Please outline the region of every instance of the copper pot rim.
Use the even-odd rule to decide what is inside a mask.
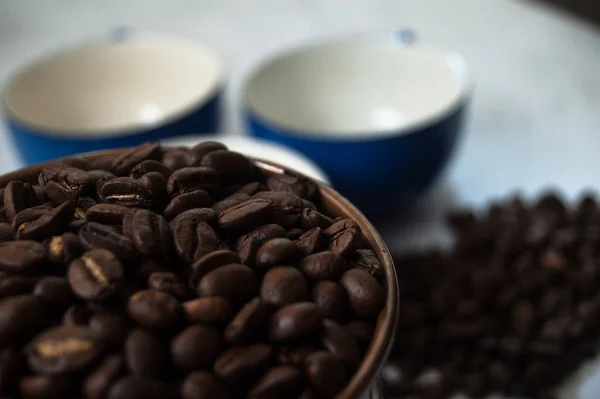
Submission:
[[[352,203],[331,187],[322,182],[315,180],[287,167],[265,160],[249,157],[257,167],[270,174],[290,174],[300,176],[315,182],[320,189],[323,206],[333,215],[346,217],[355,220],[361,227],[363,235],[370,244],[384,268],[387,288],[386,306],[378,318],[375,333],[361,364],[344,390],[335,397],[339,399],[359,399],[368,389],[377,376],[392,347],[398,314],[399,302],[399,290],[396,271],[388,248],[375,228],[368,220]],[[5,187],[10,181],[17,180],[35,182],[42,168],[58,164],[66,158],[62,158],[23,168],[0,176],[0,188]],[[117,149],[92,152],[76,155],[100,166],[122,153],[127,149]]]

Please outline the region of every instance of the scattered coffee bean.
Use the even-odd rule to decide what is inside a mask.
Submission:
[[[18,213],[28,208],[39,205],[39,201],[33,188],[30,183],[24,183],[20,181],[11,181],[6,187],[4,191],[3,201],[4,207],[4,213],[10,223]]]
[[[320,310],[323,317],[339,322],[343,320],[348,308],[348,301],[346,293],[343,287],[332,281],[322,281],[313,286],[312,298],[314,302]]]
[[[210,192],[219,185],[219,175],[215,169],[208,167],[187,167],[175,171],[169,178],[167,182],[167,192],[170,196],[175,197],[179,195],[192,192],[198,190],[204,190]]]
[[[237,264],[229,264],[216,269],[208,273],[202,278],[198,284],[197,290],[200,297],[204,297],[221,296],[229,299],[236,304],[243,303],[256,295],[259,289],[259,282],[254,272],[246,266]]]
[[[163,216],[148,210],[139,210],[134,215],[131,222],[132,234],[131,238],[136,248],[141,255],[154,256],[159,256],[163,254],[168,254],[173,246],[172,241],[172,233],[169,225],[167,221]]]
[[[159,145],[155,143],[145,143],[125,152],[114,160],[112,163],[112,167],[117,174],[122,176],[129,174],[136,165],[146,160],[157,160],[161,154],[161,150]]]
[[[183,371],[191,371],[197,369],[210,367],[222,351],[222,340],[220,332],[216,328],[205,325],[195,325],[186,328],[175,337],[171,343],[171,356],[176,367]]]
[[[130,172],[130,176],[137,179],[148,173],[153,172],[160,173],[164,177],[165,181],[168,179],[173,172],[173,169],[170,168],[162,163],[152,159],[148,159],[137,164]]]
[[[153,290],[139,291],[130,298],[127,307],[128,312],[131,318],[142,325],[151,328],[174,328],[180,319],[182,310],[180,303],[173,297],[165,292]]]
[[[310,302],[298,302],[281,308],[272,316],[269,331],[269,338],[277,342],[285,342],[294,341],[308,337],[312,334],[316,333],[320,327],[323,319],[320,311],[314,303]]]
[[[255,381],[257,377],[262,375],[269,367],[274,359],[274,353],[271,346],[263,344],[256,344],[248,346],[232,346],[225,350],[216,360],[213,367],[217,376],[229,384],[244,384]]]
[[[267,269],[277,265],[283,265],[287,264],[294,265],[304,256],[304,252],[292,241],[286,238],[275,238],[263,244],[257,251],[255,264],[257,268]]]
[[[104,249],[95,249],[85,253],[82,257],[75,260],[70,264],[67,277],[72,290],[75,294],[84,299],[89,300],[101,300],[113,295],[116,291],[123,278],[123,268],[119,260],[110,252]]]
[[[359,269],[350,269],[341,278],[341,284],[345,289],[348,296],[350,306],[357,315],[366,318],[376,318],[385,305],[385,293],[383,289],[380,285],[371,275],[364,271]]]
[[[344,255],[353,249],[356,249],[361,239],[361,230],[357,223],[348,219],[344,219],[333,224],[323,231],[325,236],[329,237],[329,249],[337,254]]]
[[[47,253],[45,247],[40,243],[33,241],[7,241],[0,244],[0,269],[11,273],[28,274],[40,273],[43,269]]]
[[[65,376],[34,375],[36,376],[25,376],[20,382],[20,394],[23,399],[60,399],[72,396],[77,390],[77,386],[75,382]]]
[[[63,324],[70,326],[78,325],[87,326],[90,319],[93,315],[93,311],[85,305],[80,304],[76,304],[69,307],[63,316]]]
[[[130,375],[120,379],[112,385],[108,392],[107,399],[173,399],[177,397],[175,390],[167,383],[157,379],[135,375]]]
[[[39,329],[43,327],[46,322],[47,312],[38,298],[31,295],[21,295],[5,298],[0,301],[0,344],[4,346],[11,343],[16,343],[37,333]]]
[[[57,166],[42,169],[39,178],[39,183],[43,190],[46,196],[56,203],[60,203],[68,201],[73,201],[83,194],[89,183],[89,178],[87,173],[83,170],[71,167]]]
[[[316,391],[323,395],[333,396],[339,392],[344,387],[346,379],[346,374],[344,366],[341,360],[326,352],[318,352],[309,356],[305,361],[305,372],[309,380]]]
[[[183,303],[184,311],[188,324],[216,324],[218,325],[226,323],[231,319],[233,312],[231,304],[228,299],[221,297],[207,297],[191,300]]]
[[[209,195],[205,190],[196,190],[183,194],[179,195],[171,200],[164,210],[164,214],[167,219],[171,220],[180,214],[188,210],[198,208],[208,208],[212,203],[211,197]]]
[[[33,294],[37,297],[46,305],[62,313],[76,300],[76,298],[67,279],[63,277],[56,277],[51,276],[43,278],[37,282],[33,291]]]
[[[166,345],[160,337],[149,331],[142,328],[138,328],[131,331],[127,336],[124,347],[125,357],[128,369],[134,374],[147,377],[161,377],[165,370],[165,365],[167,357]]]
[[[317,281],[328,280],[338,280],[347,269],[346,261],[341,256],[330,251],[325,251],[307,256],[299,262],[299,267],[302,272],[310,278]]]
[[[264,335],[268,326],[269,316],[268,311],[266,306],[260,298],[256,298],[243,306],[233,319],[227,326],[224,333],[225,340],[232,343],[242,344],[251,342],[256,338]]]
[[[94,314],[89,320],[89,327],[96,338],[109,345],[118,346],[122,345],[125,341],[131,328],[132,323],[130,321],[127,317],[119,313],[115,313],[108,311],[101,311]]]
[[[90,222],[83,226],[79,231],[79,237],[81,244],[85,249],[90,250],[94,249],[94,248],[105,249],[113,253],[119,260],[128,260],[135,257],[135,247],[131,239],[119,233],[115,228],[94,222]]]
[[[227,183],[246,182],[254,180],[256,176],[255,168],[246,157],[241,154],[223,149],[209,152],[202,157],[200,164],[205,167],[210,167],[217,171],[223,183]]]
[[[333,220],[327,216],[317,211],[312,209],[307,208],[302,211],[301,216],[301,222],[304,228],[308,230],[318,227],[324,230],[331,226],[333,224]]]
[[[148,280],[148,287],[151,289],[162,291],[167,293],[179,300],[183,300],[189,296],[189,292],[187,287],[183,280],[176,274],[171,272],[156,272],[151,274]]]
[[[302,372],[297,368],[293,366],[277,366],[268,371],[249,392],[249,398],[260,398],[279,397],[283,398],[288,397],[295,397],[302,391]]]
[[[123,223],[123,220],[126,214],[127,214],[136,210],[122,205],[101,203],[91,206],[87,211],[85,216],[88,221],[101,223],[111,225],[119,225]]]
[[[96,369],[87,376],[83,384],[83,391],[86,399],[101,399],[105,398],[111,385],[121,376],[125,368],[125,363],[123,357],[120,355],[111,355],[106,357]]]
[[[205,371],[195,371],[188,374],[188,375],[182,384],[180,392],[182,399],[211,399],[215,398],[224,399],[230,399],[231,397],[224,384],[216,378],[212,374]]]
[[[277,308],[297,302],[301,302],[308,299],[308,288],[306,279],[298,269],[290,266],[280,266],[269,270],[265,275],[261,287],[260,294],[263,301],[266,305],[272,308]]]
[[[240,257],[234,252],[227,250],[218,250],[203,256],[191,265],[188,278],[189,278],[189,282],[192,287],[196,287],[200,281],[205,275],[214,270],[228,264],[236,264],[240,262]]]
[[[323,330],[321,334],[320,340],[324,348],[341,360],[347,365],[351,367],[357,365],[361,358],[359,346],[352,335],[340,325],[330,320],[325,320],[323,324]]]
[[[142,208],[150,208],[152,205],[152,200],[153,194],[151,190],[138,180],[128,177],[118,177],[107,181],[102,185],[101,192],[102,198],[108,203],[121,205],[129,207]]]

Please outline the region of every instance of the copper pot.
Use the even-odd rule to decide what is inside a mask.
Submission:
[[[381,383],[379,376],[380,370],[390,351],[393,341],[398,312],[398,305],[399,291],[395,268],[392,259],[384,242],[374,227],[359,210],[340,194],[330,187],[320,182],[316,182],[320,189],[323,205],[327,212],[335,217],[340,216],[355,220],[361,227],[364,238],[371,246],[385,270],[387,290],[387,304],[379,317],[373,339],[361,364],[350,382],[336,398],[345,399],[382,398]],[[17,180],[33,183],[37,183],[39,173],[44,166],[60,163],[60,159],[35,165],[0,176],[0,188],[5,187],[10,181]],[[109,167],[112,160],[125,150],[120,149],[81,154],[81,157],[89,161],[97,168]],[[271,162],[252,158],[255,165],[268,174],[287,174],[302,175],[297,172]]]

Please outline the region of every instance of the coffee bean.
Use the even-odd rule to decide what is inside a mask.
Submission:
[[[98,169],[94,169],[87,171],[88,181],[89,179],[89,184],[91,187],[95,187],[98,182],[106,181],[115,177],[117,177],[111,172],[106,170]]]
[[[222,182],[226,183],[247,182],[254,180],[256,176],[256,172],[255,168],[246,157],[241,154],[223,149],[209,152],[202,157],[200,164],[204,167],[210,167],[217,171]]]
[[[159,256],[170,252],[173,245],[172,242],[173,238],[171,230],[167,221],[163,216],[147,210],[139,210],[134,215],[132,221],[132,240],[139,253],[149,256]]]
[[[194,371],[188,375],[182,384],[180,392],[182,399],[212,399],[216,398],[223,399],[230,399],[231,396],[222,382],[221,382],[211,374],[205,371]]]
[[[253,182],[242,185],[234,192],[247,194],[251,196],[255,194],[259,191],[261,187],[261,183],[259,182]]]
[[[333,220],[327,216],[313,209],[306,208],[302,210],[300,221],[301,221],[303,227],[308,230],[318,227],[323,230],[328,228],[333,224]]]
[[[299,221],[301,212],[306,208],[312,209],[316,208],[314,204],[291,193],[285,192],[262,191],[256,194],[251,198],[265,200],[271,204],[273,208],[273,210],[279,212],[282,217],[286,215],[295,217],[288,219],[290,220]]]
[[[323,318],[317,306],[311,302],[298,302],[281,308],[272,316],[269,331],[269,338],[274,341],[279,342],[283,342],[296,341],[303,338],[306,338],[317,332],[321,326]]]
[[[353,249],[360,243],[362,235],[359,225],[355,222],[349,219],[345,219],[335,223],[323,231],[325,236],[329,237],[329,250],[340,255],[344,255]]]
[[[180,214],[188,210],[198,208],[208,208],[212,203],[211,197],[209,195],[205,190],[196,190],[179,195],[171,200],[164,210],[164,214],[167,219],[171,220]]]
[[[373,251],[369,249],[358,249],[356,252],[356,256],[353,262],[356,266],[366,271],[374,277],[381,282],[385,280],[385,274],[384,269]]]
[[[210,367],[217,358],[221,352],[222,346],[222,339],[220,333],[216,328],[205,325],[194,325],[187,328],[177,335],[171,343],[171,356],[176,367],[183,371],[189,371],[202,368]]]
[[[152,209],[159,211],[162,211],[169,202],[169,198],[166,187],[167,182],[163,175],[157,172],[150,172],[143,175],[138,179],[139,183],[140,183],[152,193]]]
[[[68,271],[68,280],[72,290],[78,296],[84,299],[91,300],[102,300],[114,294],[123,278],[123,268],[119,260],[110,252],[104,249],[94,249],[82,255],[82,257],[75,260],[70,264]]]
[[[149,331],[142,328],[136,328],[129,333],[126,339],[124,347],[126,362],[128,368],[133,374],[146,377],[161,377],[165,371],[165,365],[167,357],[167,353],[165,344],[160,337]]]
[[[314,286],[312,294],[312,298],[324,317],[338,322],[342,321],[348,309],[348,300],[344,288],[337,283],[330,281],[321,281]]]
[[[212,205],[212,209],[213,209],[219,213],[221,213],[227,209],[246,201],[250,199],[250,195],[243,193],[235,193],[217,202]]]
[[[156,143],[144,143],[123,153],[112,162],[112,167],[117,174],[121,176],[129,174],[136,165],[146,160],[158,160],[161,155],[160,145]]]
[[[69,307],[63,316],[63,324],[70,326],[80,325],[83,326],[87,326],[90,319],[93,315],[94,312],[86,306],[81,304],[76,304]]]
[[[303,251],[305,255],[309,255],[318,251],[321,249],[325,241],[325,238],[320,228],[317,227],[302,233],[296,242],[296,245]]]
[[[248,346],[232,346],[225,350],[216,360],[213,367],[217,376],[229,384],[246,384],[254,381],[266,371],[270,366],[274,359],[274,354],[273,350],[270,346],[263,344],[256,344]]]
[[[89,320],[89,327],[96,338],[109,345],[118,346],[122,345],[125,341],[131,328],[131,324],[127,317],[118,313],[115,313],[106,311],[102,311],[94,314]]]
[[[14,219],[15,215],[25,209],[39,205],[39,201],[31,184],[18,181],[10,181],[4,190],[4,199],[3,197],[4,211],[5,215],[10,223]]]
[[[288,264],[293,265],[297,264],[304,255],[304,252],[292,241],[286,238],[275,238],[265,243],[259,248],[257,252],[255,264],[257,268],[266,269],[278,265],[283,265]]]
[[[23,399],[61,399],[72,396],[77,390],[76,384],[68,378],[64,376],[55,376],[37,375],[24,377],[20,382],[20,394]]]
[[[167,181],[167,192],[170,196],[175,197],[179,195],[192,192],[198,190],[204,190],[210,193],[212,190],[216,189],[219,184],[219,175],[216,170],[210,167],[186,167],[177,170],[171,175]]]
[[[306,276],[313,280],[319,281],[328,280],[338,280],[347,269],[346,263],[342,257],[335,253],[330,251],[323,251],[307,256],[299,262],[299,268]]]
[[[189,149],[190,152],[194,154],[199,161],[207,154],[214,151],[221,150],[227,150],[226,146],[221,143],[212,141],[205,141],[194,146]]]
[[[299,197],[304,198],[307,196],[308,192],[307,182],[303,179],[296,176],[280,174],[276,174],[269,177],[266,183],[268,187],[271,191],[280,191],[293,193]]]
[[[15,233],[26,226],[29,223],[48,213],[52,208],[45,205],[38,206],[34,206],[26,209],[16,214],[12,221],[12,226]]]
[[[166,382],[152,378],[134,375],[130,375],[122,378],[112,385],[108,392],[107,399],[175,399],[177,396],[173,388],[169,386]]]
[[[182,311],[180,303],[174,298],[168,294],[160,291],[152,290],[139,291],[130,298],[127,307],[128,312],[130,317],[135,321],[146,327],[163,329],[175,326],[180,320]]]
[[[195,166],[197,162],[196,155],[190,151],[186,149],[175,149],[164,152],[161,159],[161,162],[171,169],[176,170],[187,167]]]
[[[11,273],[28,274],[34,274],[43,271],[46,256],[46,250],[44,246],[34,241],[9,241],[0,243],[0,269]]]
[[[235,264],[240,263],[240,258],[236,253],[228,250],[218,250],[205,255],[192,264],[190,267],[188,279],[191,286],[195,288],[203,277],[210,272],[222,266],[229,264]]]
[[[302,391],[302,372],[297,368],[293,366],[278,366],[273,368],[266,373],[249,392],[249,398],[291,397],[295,397]]]
[[[223,229],[232,230],[241,230],[252,229],[260,225],[268,218],[272,208],[268,201],[257,199],[252,199],[232,207],[226,210],[219,215],[219,224]]]
[[[0,395],[7,395],[5,397],[12,397],[16,396],[16,391],[18,387],[18,382],[25,370],[25,363],[22,354],[16,347],[4,347],[0,352]]]
[[[94,338],[92,331],[88,328],[80,326],[60,326],[47,330],[33,340],[26,348],[29,365],[33,371],[45,374],[61,374],[82,371],[92,364],[101,357],[104,348],[102,344]]]
[[[1,223],[0,221],[0,242],[10,241],[14,240],[14,232],[12,226],[8,223]]]
[[[313,387],[321,394],[331,396],[336,394],[346,385],[347,377],[343,363],[336,357],[326,352],[317,352],[308,357],[305,361],[305,372]]]
[[[50,261],[56,264],[67,264],[76,258],[82,255],[84,251],[78,236],[71,232],[67,232],[60,236],[56,236],[51,238],[48,244],[48,250],[47,250]]]
[[[66,278],[50,276],[42,279],[36,284],[32,294],[39,298],[42,303],[62,313],[65,310],[76,300],[76,298]]]
[[[320,341],[324,348],[344,362],[347,366],[351,367],[355,366],[360,362],[361,354],[358,344],[352,335],[340,325],[330,320],[325,320],[323,324],[323,330],[321,334]]]
[[[308,300],[308,288],[306,280],[302,273],[295,268],[290,266],[281,266],[270,269],[265,275],[261,287],[260,294],[262,299],[266,305],[272,308],[279,308],[297,302]]]
[[[264,335],[263,333],[267,330],[269,318],[267,307],[260,298],[254,298],[253,300],[244,305],[227,326],[224,333],[225,340],[229,342],[238,344],[251,342],[256,338]]]
[[[34,220],[20,225],[16,234],[18,240],[32,240],[41,241],[50,236],[62,233],[67,227],[73,215],[75,208],[74,202],[65,202]]]
[[[133,178],[138,179],[142,176],[148,173],[153,172],[160,173],[164,177],[165,181],[168,179],[173,172],[173,169],[170,168],[162,163],[152,159],[148,159],[139,163],[131,170],[130,175]]]
[[[155,259],[143,259],[139,265],[135,270],[135,280],[141,284],[146,285],[150,276],[154,273],[170,272],[167,265],[163,264],[161,259],[153,260]]]
[[[173,220],[170,224],[173,231],[174,243],[177,253],[182,260],[187,263],[191,263],[199,257],[203,256],[217,249],[219,241],[215,232],[209,224],[216,218],[216,212],[209,208],[200,208],[183,212]]]
[[[357,315],[361,317],[372,319],[376,318],[385,305],[385,293],[383,289],[380,285],[371,275],[364,271],[359,269],[353,269],[344,273],[340,281],[348,296],[350,306]]]
[[[42,169],[39,178],[39,184],[42,188],[46,196],[56,203],[62,203],[68,201],[74,201],[84,193],[88,186],[89,182],[88,174],[83,170],[71,167],[57,166]]]
[[[10,297],[13,296],[32,293],[33,289],[40,279],[40,277],[36,276],[20,276],[2,275],[0,278],[0,298]]]
[[[96,248],[101,249],[105,249],[113,253],[119,260],[128,260],[135,257],[135,247],[131,239],[121,234],[113,228],[94,222],[89,222],[79,230],[79,238],[82,245],[85,249],[90,250]]]
[[[375,330],[372,324],[363,321],[357,320],[353,320],[346,324],[344,327],[356,340],[358,343],[364,347],[368,346],[372,339],[374,335]]]
[[[101,223],[111,225],[119,225],[123,223],[124,216],[131,212],[135,212],[135,209],[121,205],[101,203],[91,206],[86,213],[86,218],[88,221]]]
[[[102,185],[101,192],[102,198],[108,203],[121,205],[129,207],[142,208],[150,208],[152,205],[152,201],[153,195],[151,190],[138,180],[128,177],[117,177],[106,182]]]
[[[111,355],[106,357],[95,370],[86,377],[83,384],[83,392],[86,399],[101,399],[105,398],[111,385],[122,375],[125,367],[125,361],[121,355]]]
[[[253,230],[249,233],[239,238],[236,244],[236,250],[240,256],[242,263],[250,266],[254,266],[255,257],[259,247],[267,241],[277,238],[287,238],[287,231],[281,226],[274,224],[268,224],[266,225],[260,226]]]
[[[208,297],[204,298],[200,298],[188,301],[183,303],[184,312],[186,316],[186,319],[189,324],[217,324],[217,325],[226,323],[231,319],[233,312],[231,304],[228,299],[221,297]]]
[[[170,295],[179,300],[183,300],[189,296],[189,293],[187,287],[181,278],[177,274],[170,272],[156,272],[151,275],[148,280],[148,287],[151,289],[162,291]]]
[[[306,358],[312,354],[318,351],[314,346],[310,345],[300,345],[302,346],[281,347],[278,356],[278,360],[281,364],[288,365],[294,365],[302,367]]]
[[[259,289],[259,283],[257,278],[253,271],[246,266],[238,264],[229,264],[216,269],[204,275],[198,284],[197,290],[199,297],[204,297],[221,296],[229,299],[235,304],[243,303],[257,294]]]

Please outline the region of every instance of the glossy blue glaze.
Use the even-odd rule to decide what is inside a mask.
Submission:
[[[29,165],[52,159],[79,153],[112,148],[129,147],[148,141],[156,141],[161,139],[190,134],[218,132],[220,127],[222,88],[208,101],[189,112],[163,124],[149,126],[146,130],[124,131],[120,134],[100,135],[91,138],[70,133],[66,135],[59,132],[46,131],[30,127],[10,115],[6,112],[6,123],[23,162]]]
[[[389,206],[412,201],[420,193],[432,184],[442,171],[450,158],[461,131],[467,102],[463,102],[455,110],[439,120],[418,130],[405,134],[400,131],[396,134],[383,138],[369,138],[354,139],[341,137],[338,141],[330,135],[321,139],[313,133],[309,135],[298,132],[288,131],[265,121],[250,111],[246,111],[246,123],[251,134],[257,137],[282,143],[305,154],[321,167],[329,177],[334,187],[363,210],[372,214],[385,209]],[[360,136],[368,137],[368,133]]]

